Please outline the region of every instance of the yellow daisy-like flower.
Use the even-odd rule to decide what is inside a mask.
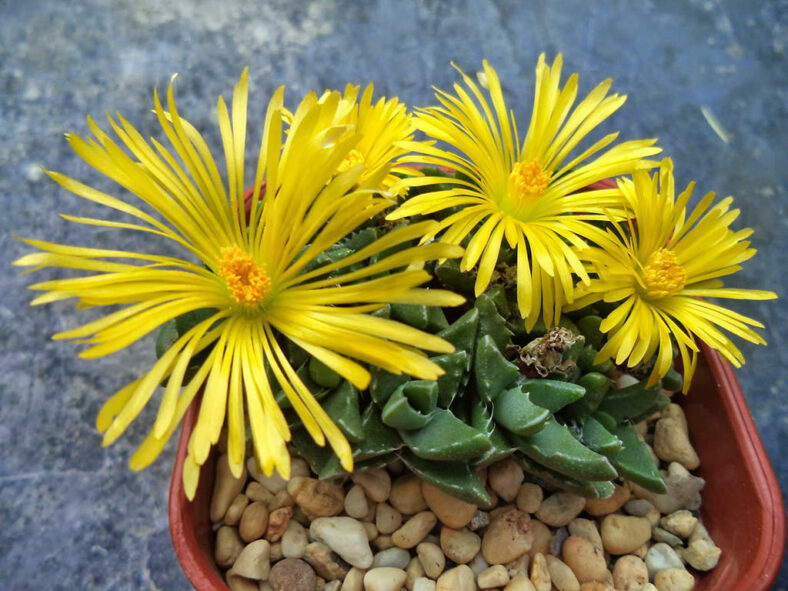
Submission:
[[[106,446],[118,438],[149,401],[160,382],[168,379],[153,429],[131,460],[132,469],[142,469],[157,457],[201,387],[205,387],[199,417],[190,440],[183,478],[188,496],[195,493],[200,468],[227,423],[229,465],[236,476],[244,467],[246,411],[253,438],[255,457],[262,471],[289,477],[288,424],[274,397],[272,379],[281,387],[312,438],[321,445],[328,441],[346,469],[352,470],[351,450],[345,438],[301,380],[284,353],[283,340],[287,338],[361,389],[368,387],[371,375],[358,361],[431,381],[444,372],[417,349],[446,353],[454,350],[450,343],[402,324],[366,314],[390,302],[452,306],[464,300],[448,292],[417,287],[430,278],[426,272],[411,267],[433,258],[460,256],[462,249],[450,245],[411,247],[356,270],[333,274],[428,232],[430,223],[401,227],[339,261],[306,270],[315,257],[392,204],[375,193],[390,171],[390,163],[378,162],[375,168],[355,166],[336,174],[344,158],[363,141],[352,125],[333,125],[342,101],[339,93],[306,96],[294,112],[286,140],[282,143],[283,87],[274,94],[268,106],[254,181],[254,196],[266,182],[265,194],[252,202],[247,226],[244,209],[246,124],[248,85],[244,70],[229,107],[219,98],[218,117],[227,165],[227,186],[201,134],[178,114],[170,83],[166,110],[155,93],[155,112],[171,147],[145,138],[121,116],[109,119],[119,144],[89,119],[92,139],[68,135],[69,144],[85,161],[137,196],[151,213],[53,171],[48,174],[68,191],[136,218],[133,223],[67,216],[72,222],[141,231],[176,242],[190,260],[149,253],[69,246],[38,240],[25,240],[40,251],[19,258],[16,266],[57,267],[85,272],[81,276],[47,281],[30,287],[45,292],[33,301],[34,305],[76,297],[79,308],[122,304],[122,308],[54,337],[90,344],[79,356],[90,359],[117,352],[177,316],[203,308],[214,312],[180,337],[146,374],[114,394],[101,410],[96,423]],[[185,382],[186,367],[197,353],[211,348],[193,378]]]
[[[413,176],[415,172],[413,168],[398,166],[396,161],[409,151],[401,143],[413,141],[415,129],[405,105],[395,97],[391,98],[381,97],[373,104],[372,99],[374,88],[372,84],[367,85],[359,100],[360,86],[348,84],[341,98],[340,103],[334,115],[333,125],[352,125],[361,138],[345,157],[338,168],[339,173],[363,163],[365,169],[360,178],[363,182],[382,166],[390,166],[389,174],[385,176],[380,185],[382,191],[402,194],[407,191],[407,186],[401,182],[403,176]],[[327,91],[318,99],[322,102],[336,95],[336,91]]]
[[[575,308],[600,300],[621,303],[602,321],[601,330],[609,335],[597,358],[597,362],[613,357],[618,365],[625,362],[631,367],[657,356],[649,381],[651,385],[668,372],[674,353],[671,336],[675,339],[684,367],[684,393],[688,391],[696,365],[698,348],[693,337],[698,337],[738,367],[745,362],[742,354],[720,328],[753,343],[767,344],[750,326],[763,328],[761,323],[718,305],[698,298],[705,297],[763,300],[777,297],[772,291],[725,288],[721,278],[741,270],[739,265],[757,253],[745,239],[753,232],[750,228],[733,232],[728,226],[739,216],[739,210],[730,210],[732,198],[727,198],[712,206],[715,193],[706,194],[688,217],[687,206],[694,187],[693,182],[675,200],[672,161],[666,158],[661,164],[658,175],[639,170],[632,179],[620,179],[618,184],[632,213],[632,218],[625,222],[615,222],[598,247],[588,249],[584,254],[591,263],[589,270],[594,276],[588,286],[580,286]]]
[[[560,53],[549,67],[541,54],[537,65],[533,110],[528,131],[521,146],[514,117],[508,115],[496,71],[485,61],[483,76],[493,106],[470,78],[460,71],[468,91],[458,84],[453,85],[456,96],[438,90],[436,96],[443,106],[424,109],[417,114],[414,125],[432,138],[444,142],[462,154],[434,145],[413,145],[419,164],[451,167],[470,180],[425,177],[409,181],[412,186],[445,183],[457,185],[449,190],[423,193],[407,201],[388,217],[394,219],[459,207],[458,211],[447,216],[426,236],[427,240],[445,230],[440,241],[457,245],[471,234],[460,268],[468,272],[478,264],[475,291],[478,296],[489,286],[504,237],[517,254],[517,295],[519,308],[529,330],[543,313],[545,324],[558,323],[563,305],[574,300],[574,273],[585,282],[589,280],[576,251],[585,247],[585,238],[597,232],[590,221],[604,219],[603,209],[620,206],[620,196],[616,190],[582,191],[595,181],[655,165],[642,159],[659,152],[652,139],[622,142],[596,155],[616,140],[618,133],[609,134],[578,154],[573,152],[583,138],[622,105],[627,97],[607,94],[612,82],[606,79],[572,110],[577,94],[577,74],[573,74],[560,89],[562,58]]]

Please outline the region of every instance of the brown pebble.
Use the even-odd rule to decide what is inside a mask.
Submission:
[[[540,521],[536,519],[531,519],[531,530],[533,538],[532,546],[528,553],[532,560],[537,552],[545,555],[549,553],[550,543],[552,535],[550,528]]]
[[[509,508],[493,518],[482,539],[481,552],[484,559],[489,565],[507,563],[517,558],[530,550],[533,542],[533,534],[531,530],[531,521],[530,516],[514,507]]]
[[[325,481],[304,477],[296,477],[291,479],[287,486],[287,491],[293,499],[304,511],[311,518],[336,516],[344,510],[344,492],[342,488]]]
[[[630,489],[619,484],[615,484],[615,490],[612,496],[602,499],[587,499],[584,510],[589,514],[596,517],[609,514],[614,512],[621,508],[630,498],[631,494]]]
[[[269,512],[265,505],[256,501],[247,506],[240,519],[239,532],[240,538],[246,542],[251,542],[260,538],[265,534],[268,526],[269,516]]]
[[[556,492],[544,500],[535,515],[542,522],[552,527],[561,527],[569,524],[583,509],[586,503],[586,498],[567,492]]]
[[[390,504],[401,513],[405,515],[411,515],[427,509],[427,505],[425,500],[421,491],[421,481],[415,474],[406,474],[399,477],[393,482],[388,502]]]
[[[579,583],[595,581],[604,582],[607,574],[607,564],[602,550],[584,538],[572,535],[564,541],[561,552],[564,563],[573,571]]]
[[[437,523],[437,519],[431,511],[422,511],[411,517],[408,521],[392,534],[391,538],[393,543],[400,548],[408,549],[414,547],[424,539],[424,538]]]
[[[218,566],[225,568],[230,568],[240,554],[244,547],[236,528],[228,526],[221,526],[217,532],[214,550],[214,557]]]
[[[272,568],[268,580],[275,591],[314,591],[317,584],[317,577],[313,569],[304,561],[300,559],[286,558],[276,563]]]
[[[210,520],[214,523],[221,521],[224,517],[228,509],[235,498],[243,489],[247,479],[247,473],[245,468],[239,478],[235,478],[230,470],[227,454],[222,454],[216,461],[214,488],[212,495],[210,507]]]
[[[392,485],[390,476],[388,472],[381,468],[372,468],[351,473],[351,480],[356,484],[361,486],[369,499],[376,503],[383,502],[387,500],[390,494]]]
[[[270,512],[265,538],[272,543],[278,541],[285,532],[290,519],[293,513],[292,507],[283,507]]]
[[[440,547],[447,558],[458,564],[462,564],[469,563],[479,552],[481,545],[481,538],[476,534],[464,528],[460,529],[454,529],[445,526],[441,528],[440,539]]]
[[[542,503],[544,494],[542,488],[534,483],[526,482],[520,486],[516,499],[516,505],[520,510],[530,514],[536,513]]]
[[[439,489],[426,481],[422,481],[421,490],[424,498],[429,508],[444,525],[456,529],[464,527],[469,524],[477,509],[476,505],[461,500]]]

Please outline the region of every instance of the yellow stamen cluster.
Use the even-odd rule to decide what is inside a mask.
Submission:
[[[345,157],[338,167],[338,172],[344,172],[360,164],[364,164],[365,160],[361,152],[353,148]]]
[[[547,187],[551,179],[550,174],[544,170],[536,160],[529,162],[520,162],[515,165],[510,175],[510,185],[513,189],[514,195],[518,201],[531,200],[541,195]]]
[[[651,254],[643,271],[643,277],[646,289],[646,296],[656,298],[666,297],[675,294],[685,286],[686,278],[686,273],[673,252],[665,249],[661,249]]]
[[[237,303],[251,306],[259,303],[270,289],[271,282],[263,267],[258,266],[253,257],[236,246],[221,248],[220,275],[225,281],[233,298]]]

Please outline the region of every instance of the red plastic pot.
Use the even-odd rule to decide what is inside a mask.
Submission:
[[[778,573],[785,547],[785,512],[778,484],[731,366],[707,346],[702,346],[702,354],[689,396],[678,396],[687,416],[693,443],[701,459],[699,473],[706,481],[701,512],[703,522],[723,552],[718,567],[699,578],[696,591],[767,591]],[[213,533],[209,517],[209,507],[214,475],[213,456],[203,468],[194,502],[188,502],[183,491],[182,472],[189,437],[197,417],[197,407],[193,404],[185,417],[179,442],[169,497],[169,519],[174,548],[185,573],[197,591],[228,591],[213,558]]]

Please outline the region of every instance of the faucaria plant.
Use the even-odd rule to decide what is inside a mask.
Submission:
[[[631,425],[664,407],[683,381],[672,365],[677,352],[683,360],[685,391],[690,384],[699,337],[738,364],[744,358],[717,326],[753,342],[763,342],[750,327],[758,323],[698,297],[770,298],[774,293],[724,288],[720,281],[754,253],[745,240],[750,232],[729,230],[736,215],[727,199],[712,207],[708,195],[688,217],[689,188],[675,201],[669,160],[653,178],[655,140],[618,141],[614,133],[581,148],[581,142],[624,103],[625,97],[609,95],[610,81],[604,81],[576,105],[577,75],[561,86],[561,55],[549,66],[539,57],[531,118],[522,143],[494,69],[485,62],[480,87],[464,73],[453,94],[437,91],[440,105],[409,114],[396,99],[373,99],[372,87],[307,95],[292,112],[284,108],[281,88],[269,102],[254,175],[245,178],[247,83],[244,72],[229,109],[220,98],[218,114],[227,168],[224,180],[201,134],[178,114],[170,85],[166,107],[155,97],[156,114],[171,147],[145,140],[124,118],[109,119],[118,143],[89,119],[93,140],[68,137],[78,155],[138,197],[144,209],[54,172],[49,175],[68,190],[137,219],[127,223],[65,216],[71,221],[143,232],[176,242],[188,258],[26,241],[40,251],[21,257],[18,266],[74,268],[84,274],[32,285],[43,293],[34,304],[75,297],[81,307],[122,304],[121,309],[57,336],[90,344],[80,355],[93,358],[115,352],[160,327],[156,362],[147,374],[110,397],[97,419],[107,445],[117,438],[162,385],[157,421],[130,464],[138,470],[155,459],[201,390],[200,409],[184,470],[187,495],[192,495],[212,445],[226,432],[229,468],[238,476],[243,469],[248,425],[258,470],[289,476],[290,452],[300,453],[322,478],[341,478],[353,469],[386,464],[395,458],[438,487],[481,506],[490,501],[476,469],[511,455],[537,479],[593,497],[612,495],[614,479],[624,477],[654,491],[664,491],[663,478]],[[615,378],[622,369],[643,379],[630,387],[614,389]],[[622,177],[616,186],[594,184],[608,177]]]

